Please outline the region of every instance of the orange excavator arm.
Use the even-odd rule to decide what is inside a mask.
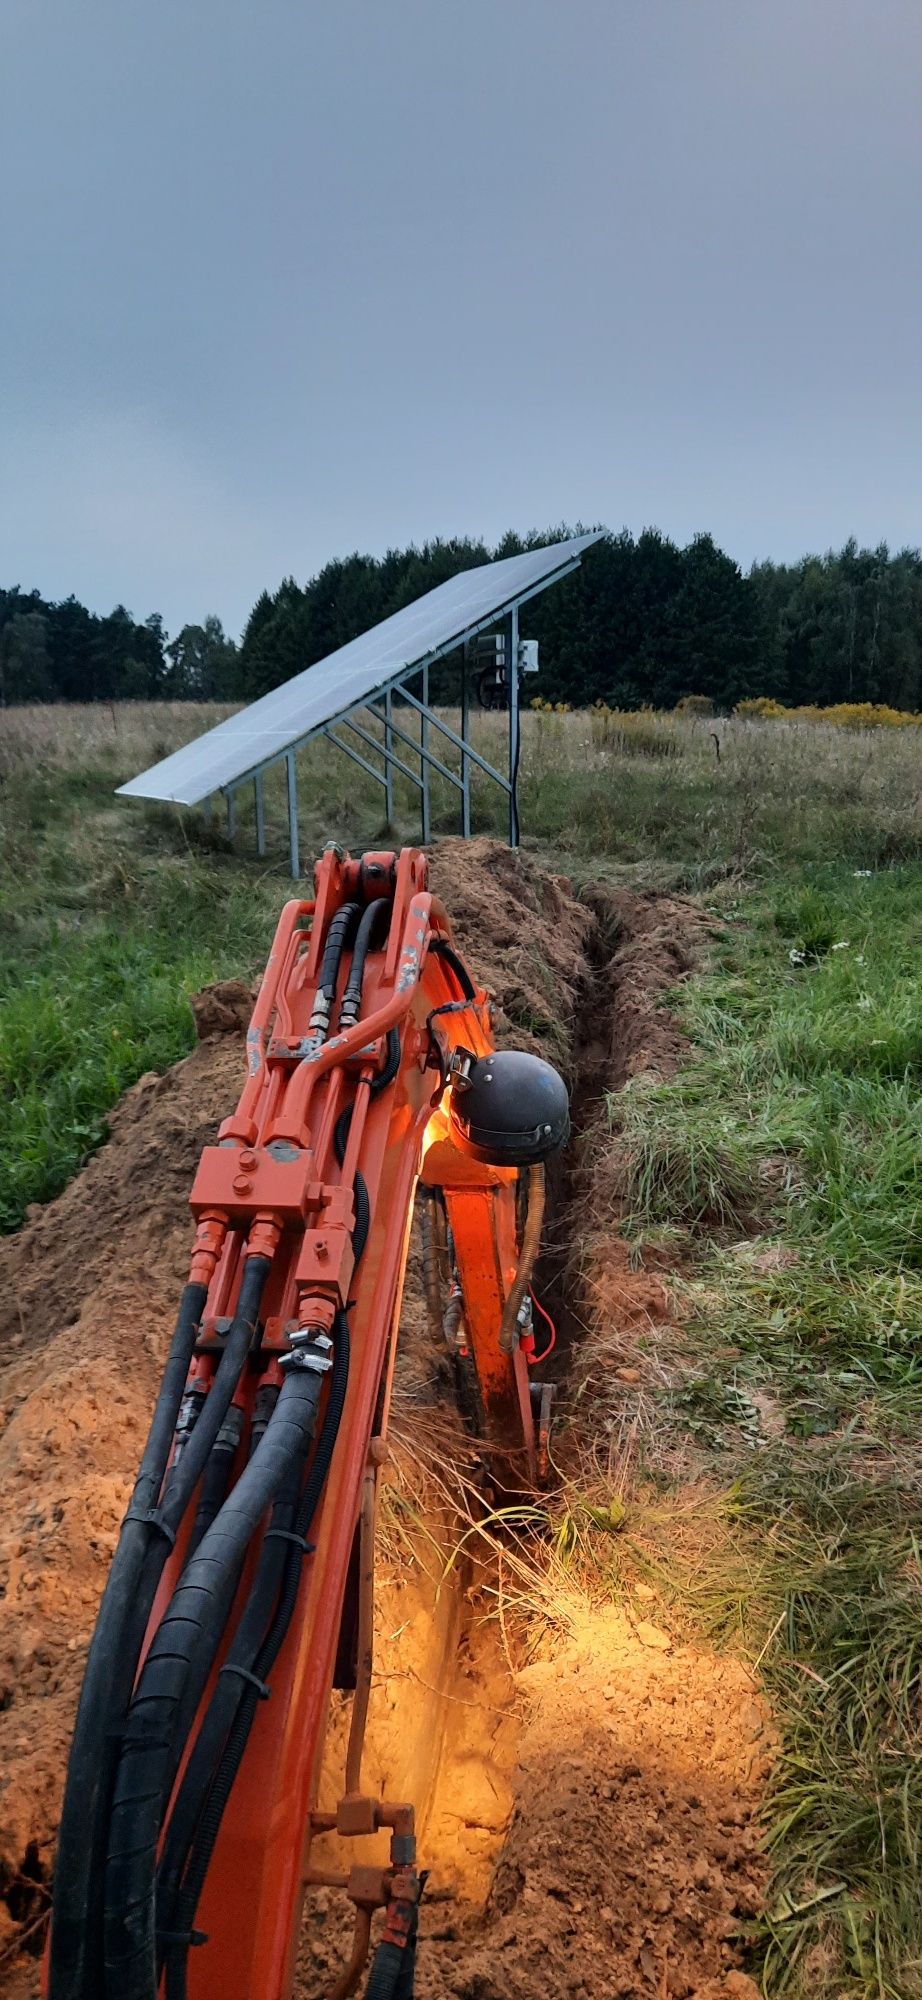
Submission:
[[[532,1057],[494,1054],[487,1001],[455,952],[445,912],[428,890],[426,858],[414,850],[354,859],[331,847],[317,867],[315,897],[284,908],[247,1035],[247,1076],[237,1109],[203,1153],[190,1198],[197,1227],[189,1274],[147,1445],[98,1617],[76,1723],[60,1832],[46,1982],[51,2000],[281,2000],[290,1993],[305,1883],[336,1879],[356,1906],[355,1951],[334,1991],[339,2000],[358,1985],[375,1907],[387,1912],[371,1978],[376,1994],[409,1993],[419,1891],[412,1805],[362,1795],[361,1748],[370,1673],[370,1605],[375,1487],[384,1452],[395,1344],[416,1187],[422,1181],[448,1289],[445,1327],[494,1479],[510,1488],[533,1483],[538,1462],[529,1379],[528,1272],[535,1253],[544,1157],[567,1135],[566,1091],[552,1070]],[[358,1629],[358,1664],[344,1796],[335,1815],[315,1811],[326,1722],[346,1612]],[[332,1829],[348,1837],[390,1828],[390,1865],[330,1879],[311,1869],[311,1841]],[[522,1168],[530,1198],[522,1229]]]

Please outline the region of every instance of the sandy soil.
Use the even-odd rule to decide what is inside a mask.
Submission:
[[[377,1660],[365,1775],[392,1795],[416,1797],[432,1879],[418,1983],[419,2000],[533,2000],[533,1996],[696,1995],[703,2000],[755,1991],[734,1968],[736,1927],[757,1905],[762,1875],[753,1817],[766,1766],[767,1721],[756,1689],[740,1664],[680,1646],[639,1607],[563,1603],[527,1666],[504,1641],[469,1570],[439,1589],[436,1565],[388,1538],[385,1508]],[[239,1093],[248,991],[231,982],[195,1007],[203,1042],[166,1077],[142,1079],[113,1113],[109,1141],[56,1202],[33,1214],[0,1254],[0,1993],[34,1994],[45,1912],[68,1738],[93,1617],[133,1475],[186,1263],[190,1234],[185,1201],[199,1151]],[[565,884],[491,843],[444,842],[435,853],[433,879],[475,969],[493,990],[499,1040],[543,1049],[570,1067],[584,1124],[601,1091],[639,1068],[668,1070],[681,1056],[681,1036],[659,999],[692,965],[702,922],[693,905],[617,892],[587,910]],[[592,1228],[583,1169],[575,1169],[560,1193],[585,1223],[583,1269],[595,1300],[592,1320],[630,1352],[631,1326],[667,1309],[657,1274],[633,1270],[612,1226]],[[306,1926],[299,1990],[302,2000],[321,1990],[349,1929],[336,1898],[317,1897]],[[413,1357],[422,1329],[412,1263],[404,1379],[395,1404],[396,1423],[427,1401],[438,1418],[439,1367]],[[346,1716],[334,1714],[325,1788],[335,1791]],[[582,1042],[574,1028],[585,997],[593,997],[591,1033]],[[450,1537],[442,1495],[429,1530]]]

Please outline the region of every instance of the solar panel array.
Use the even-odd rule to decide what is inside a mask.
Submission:
[[[120,787],[121,795],[195,805],[220,789],[230,787],[284,754],[287,749],[332,723],[357,704],[443,654],[577,562],[585,549],[601,537],[596,532],[463,571]]]

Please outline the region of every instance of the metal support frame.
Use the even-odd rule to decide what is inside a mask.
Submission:
[[[509,677],[509,777],[495,768],[469,741],[470,709],[470,653],[465,640],[462,669],[461,735],[429,706],[429,665],[421,670],[421,699],[402,683],[395,682],[329,721],[319,733],[383,789],[387,824],[391,823],[394,809],[393,784],[395,770],[405,777],[420,794],[422,844],[431,840],[430,772],[435,771],[461,794],[461,833],[466,839],[471,834],[471,771],[476,766],[508,795],[510,847],[516,848],[520,840],[515,791],[520,742],[520,711],[517,663],[518,643],[518,614],[515,605],[504,618],[508,660],[516,665]],[[286,768],[291,876],[298,880],[300,869],[297,778],[294,746],[281,756]],[[264,776],[267,764],[253,771],[257,855],[264,859],[266,851]],[[460,775],[431,749],[430,729],[460,752]],[[418,739],[393,718],[395,694],[420,718]],[[236,830],[236,785],[226,791],[227,837],[233,841]],[[336,731],[345,729],[384,760],[382,769]],[[375,736],[356,719],[363,710],[382,724],[382,738]],[[396,740],[420,761],[418,772],[393,748]],[[206,823],[210,819],[211,799],[202,804]]]
[[[383,773],[378,770],[358,751],[351,745],[345,743],[330,729],[327,733],[327,740],[383,787],[385,782]],[[354,727],[350,722],[344,721],[343,726]],[[412,777],[412,773],[407,774]]]
[[[508,689],[509,715],[509,845],[513,850],[519,846],[519,824],[516,793],[520,745],[519,684],[518,650],[519,638],[518,606],[513,604],[508,615],[508,643],[506,676]]]
[[[236,834],[236,790],[232,788],[226,792],[226,828],[228,841],[233,842]]]
[[[423,753],[430,768],[436,770],[457,789],[462,790],[463,780],[429,749],[428,749]],[[406,745],[419,757],[421,743],[392,720],[388,725],[391,735]],[[416,774],[409,772],[397,757],[395,753],[391,752],[392,760],[398,769],[402,769],[417,782]],[[374,705],[372,698],[368,703],[369,712],[376,715],[381,713]],[[350,720],[347,726],[354,727]]]
[[[392,758],[392,689],[387,687],[384,694],[384,735],[385,757],[385,810],[388,827],[392,825],[394,811]]]
[[[461,754],[462,824],[462,836],[469,839],[471,831],[470,802],[470,764],[466,747]],[[469,731],[469,669],[470,641],[466,639],[463,646],[461,720],[461,735],[466,745]]]
[[[430,709],[426,711],[428,722],[457,748],[466,754],[468,758],[489,777],[508,793],[510,789],[510,782],[439,716]],[[423,711],[423,704],[405,688],[401,686],[399,690],[402,698],[420,715]]]
[[[289,828],[290,870],[292,878],[296,880],[300,877],[297,779],[294,750],[290,749],[285,755]]]
[[[431,838],[430,772],[435,771],[461,794],[461,833],[466,839],[471,834],[471,777],[476,768],[504,791],[508,800],[509,846],[518,847],[520,835],[515,793],[521,741],[520,696],[518,665],[519,608],[579,566],[574,560],[471,627],[466,634],[455,639],[296,740],[287,749],[242,772],[227,795],[228,837],[234,836],[234,794],[239,783],[254,781],[257,854],[263,859],[266,849],[263,779],[265,771],[284,761],[286,767],[291,873],[295,880],[300,876],[297,781],[294,753],[308,742],[323,736],[382,787],[387,824],[394,823],[394,771],[401,773],[419,791],[423,844]],[[480,633],[502,628],[507,640],[509,715],[508,777],[473,747],[469,739],[471,709],[470,644]],[[429,704],[429,675],[432,664],[463,646],[460,736]],[[460,776],[431,749],[429,731],[435,731],[460,754]],[[419,718],[419,738],[413,736],[393,719],[395,695]],[[384,761],[381,769],[334,732],[345,727]],[[379,740],[354,719],[363,711],[381,722],[384,736]],[[418,772],[394,751],[395,739],[420,761]],[[418,679],[422,695],[413,694],[406,682]],[[210,818],[210,799],[202,803],[206,824]]]
[[[429,688],[429,667],[424,665],[421,676],[422,706],[420,713],[420,753],[422,782],[421,795],[421,829],[423,846],[428,845],[431,835],[428,747]]]
[[[343,718],[342,726],[349,729],[370,747],[385,755],[385,769],[383,773],[368,764],[364,765],[387,790],[387,765],[400,771],[420,790],[422,785],[421,776],[402,760],[392,749],[389,753],[383,750],[381,742],[355,721],[353,717]],[[404,739],[418,755],[418,745],[401,732],[397,732],[392,723],[392,733],[401,733]],[[340,748],[347,749],[331,732],[329,740],[336,742]]]

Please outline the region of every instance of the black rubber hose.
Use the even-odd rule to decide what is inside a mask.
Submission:
[[[369,1977],[365,1990],[364,2000],[413,2000],[413,1994],[419,1923],[419,1900],[413,1903],[405,1945],[399,1946],[383,1939],[375,1952]],[[424,1870],[419,1879],[419,1897],[423,1894],[428,1874]]]
[[[429,944],[429,952],[444,960],[453,973],[465,999],[472,1001],[476,998],[476,988],[463,961],[446,938],[434,935]]]
[[[301,1463],[310,1438],[316,1404],[315,1376],[295,1369],[287,1377],[264,1438],[179,1581],[150,1646],[126,1720],[110,1818],[104,1928],[106,1991],[111,2000],[155,2000],[157,1982],[154,1920],[156,1851],[162,1819],[175,1778],[184,1742],[199,1703],[230,1611],[241,1565],[249,1541],[293,1463]]]
[[[217,1517],[229,1489],[233,1468],[243,1428],[243,1411],[232,1405],[220,1430],[202,1476],[198,1503],[185,1555],[186,1564],[192,1558],[212,1521]]]
[[[364,2000],[396,2000],[398,1985],[404,1966],[406,1948],[385,1941],[378,1945],[373,1958],[371,1970],[365,1989]]]
[[[353,947],[351,964],[343,996],[342,1007],[349,1014],[354,1008],[357,1014],[361,999],[361,992],[366,961],[371,946],[373,935],[383,916],[394,907],[389,898],[378,898],[367,905],[360,920]]]
[[[180,1883],[201,1813],[246,1684],[242,1672],[252,1672],[267,1633],[283,1581],[299,1499],[302,1465],[294,1465],[272,1508],[269,1533],[264,1539],[253,1584],[189,1758],[169,1820],[157,1877],[157,1933],[180,1929],[175,1906]],[[323,1378],[315,1376],[318,1398]],[[172,1953],[167,1947],[167,1963]]]
[[[371,1082],[371,1095],[376,1095],[394,1080],[399,1070],[401,1057],[401,1046],[399,1029],[395,1026],[388,1031],[386,1042],[386,1057],[383,1069]]]
[[[190,1935],[221,1823],[249,1738],[259,1697],[257,1688],[244,1681],[241,1700],[195,1838],[176,1909],[175,1930],[180,1937]],[[306,1541],[324,1487],[341,1422],[348,1383],[349,1363],[349,1332],[346,1312],[339,1312],[334,1327],[334,1363],[330,1381],[330,1392],[321,1433],[297,1512],[294,1531]],[[280,1601],[254,1667],[255,1678],[265,1683],[274,1665],[290,1625],[297,1599],[304,1550],[291,1544]],[[167,1960],[166,2000],[185,2000],[188,1944],[180,1943]]]
[[[339,971],[343,953],[353,936],[362,916],[362,904],[349,902],[342,905],[334,914],[330,922],[324,947],[317,990],[331,1003],[334,998]]]
[[[262,1295],[271,1265],[269,1257],[255,1256],[246,1259],[237,1304],[217,1369],[200,1415],[183,1453],[167,1479],[160,1514],[167,1528],[175,1534],[210,1456],[228,1412],[257,1324]]]
[[[49,2000],[97,2000],[102,1988],[102,1923],[105,1838],[121,1728],[131,1692],[144,1630],[129,1644],[127,1635],[138,1630],[137,1598],[152,1542],[163,1542],[161,1568],[170,1547],[150,1518],[159,1496],[207,1292],[206,1286],[189,1284],[183,1291],[177,1320],[137,1479],[108,1577],[89,1652],[72,1743],[57,1847],[49,1969]]]
[[[125,1648],[133,1662],[132,1682],[159,1582],[177,1533],[228,1413],[257,1323],[261,1299],[270,1267],[270,1259],[256,1256],[246,1260],[237,1306],[217,1369],[200,1416],[180,1458],[168,1474],[157,1516],[160,1526],[147,1553],[127,1628]]]

